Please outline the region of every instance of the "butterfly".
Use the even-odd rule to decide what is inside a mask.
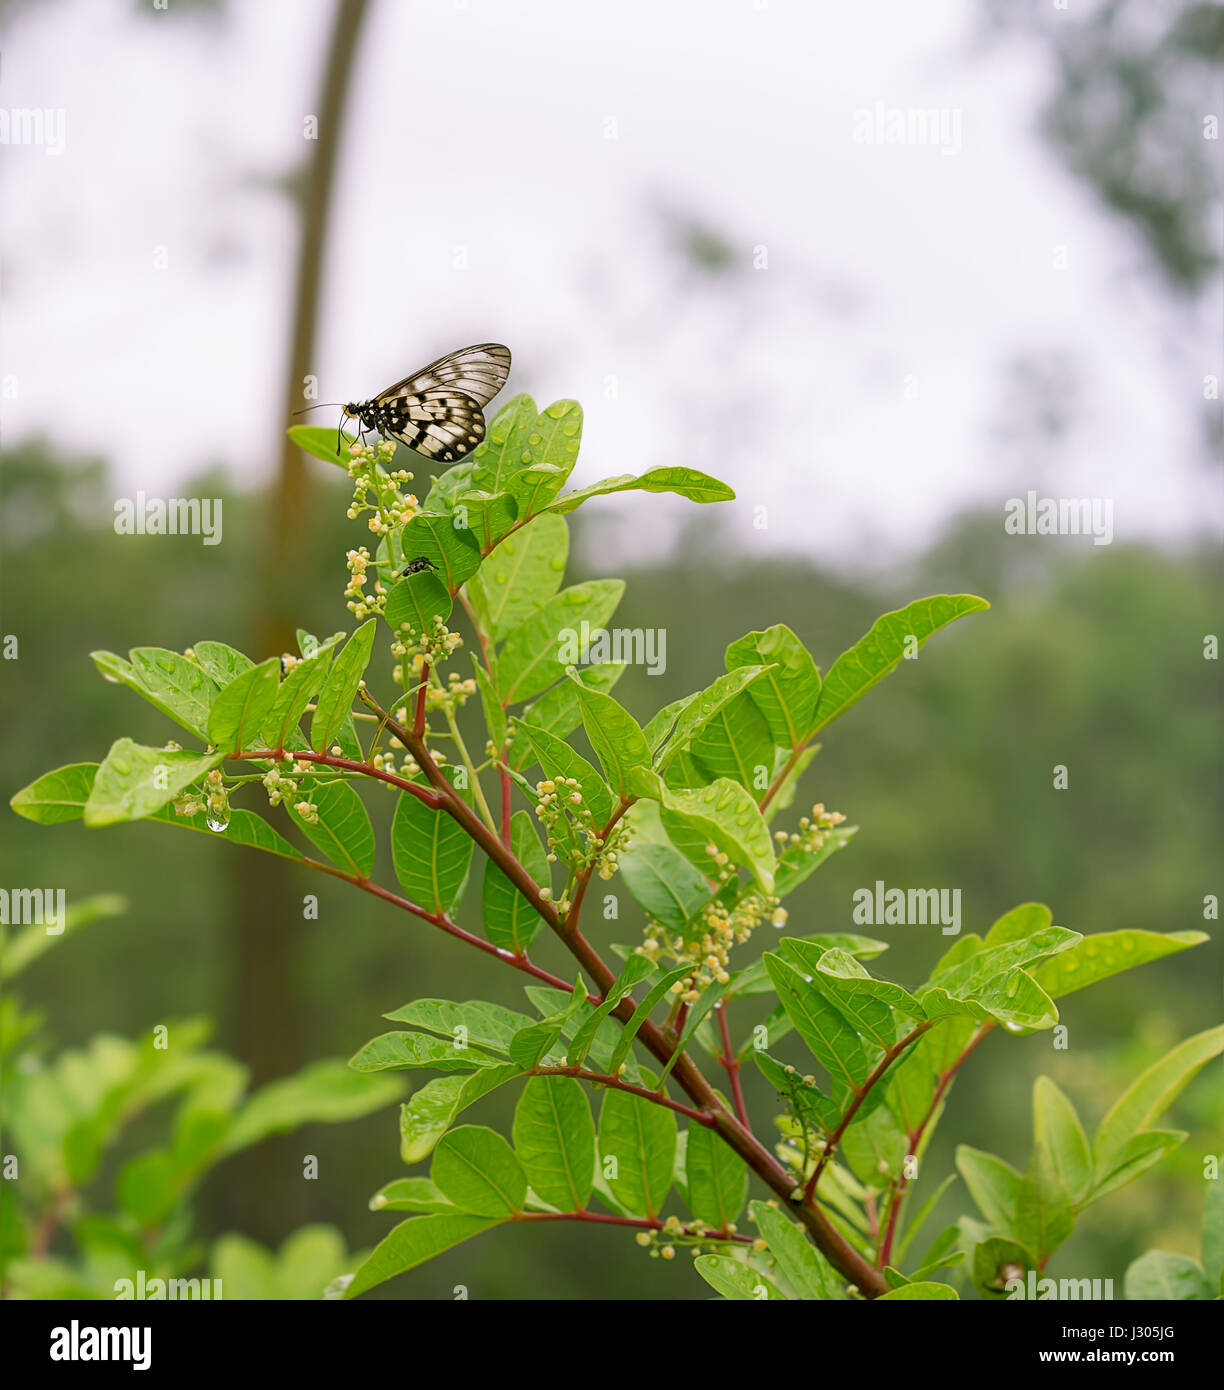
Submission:
[[[430,459],[450,464],[464,458],[484,439],[486,427],[482,409],[505,385],[512,360],[509,349],[499,344],[487,343],[464,348],[442,357],[364,402],[351,402],[342,406],[345,418],[360,420],[363,434],[366,429],[397,440]]]

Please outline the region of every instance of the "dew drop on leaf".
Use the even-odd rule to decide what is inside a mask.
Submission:
[[[209,809],[205,818],[208,829],[216,833],[223,833],[229,826],[229,817],[227,812],[216,812]]]

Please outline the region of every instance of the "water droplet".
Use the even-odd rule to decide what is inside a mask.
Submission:
[[[529,436],[528,442],[533,445],[539,445],[542,441],[542,436],[537,433],[534,433]]]
[[[532,462],[533,456],[530,450],[524,450],[521,455],[521,460],[523,464],[528,465]]]
[[[229,816],[228,811],[220,812],[209,810],[206,814],[206,824],[209,830],[218,833],[224,832],[229,826]]]
[[[562,433],[567,436],[571,437],[577,434],[579,429],[578,425],[571,423],[567,423],[562,428]]]

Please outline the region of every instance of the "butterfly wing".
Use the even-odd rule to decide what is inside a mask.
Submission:
[[[393,398],[421,394],[439,388],[450,388],[469,397],[480,407],[486,405],[503,387],[507,379],[511,363],[511,353],[504,345],[489,343],[464,348],[442,357],[383,391],[377,399],[381,404]]]
[[[448,463],[456,462],[471,452],[484,439],[485,423],[480,406],[473,397],[453,389],[436,387],[379,399],[375,410],[380,430],[430,459]]]

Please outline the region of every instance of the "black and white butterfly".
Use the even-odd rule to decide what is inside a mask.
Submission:
[[[363,429],[397,440],[430,459],[445,463],[455,463],[470,453],[484,438],[486,428],[482,409],[505,385],[511,365],[511,352],[504,345],[489,343],[463,348],[442,357],[391,386],[368,401],[344,404],[344,417],[359,420]]]

